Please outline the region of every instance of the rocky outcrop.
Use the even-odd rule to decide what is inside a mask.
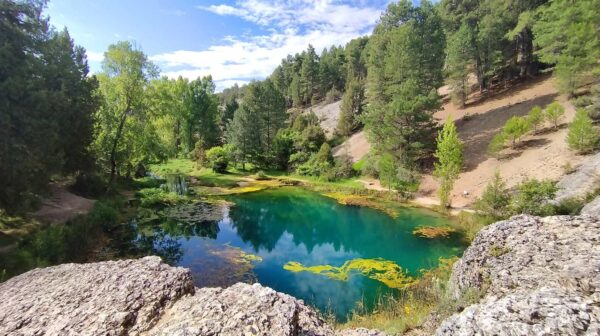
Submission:
[[[141,259],[83,264],[68,264],[30,271],[0,284],[0,335],[187,335],[308,335],[378,336],[383,334],[377,331],[362,329],[335,331],[323,321],[313,309],[305,305],[302,301],[257,284],[252,285],[239,283],[227,288],[194,288],[189,270],[164,264],[159,257],[146,257]]]
[[[555,204],[563,200],[571,198],[582,198],[595,191],[600,185],[600,152],[586,159],[573,173],[566,175],[557,183],[558,191],[554,200]]]
[[[584,206],[581,211],[581,215],[585,215],[594,216],[600,217],[600,196],[598,197],[597,197],[592,201]]]
[[[541,218],[526,216],[518,216],[509,220],[497,223],[483,229],[453,268],[451,283],[456,298],[471,291],[482,293],[481,302],[470,306],[443,322],[436,335],[600,335],[600,222],[597,218],[585,216],[576,217],[562,216]]]
[[[89,264],[67,264],[30,271],[0,284],[0,335],[137,335],[151,328],[164,310],[185,294],[194,294],[194,287],[189,271],[183,268],[171,267],[165,264],[157,257],[148,257],[136,260],[113,261]]]

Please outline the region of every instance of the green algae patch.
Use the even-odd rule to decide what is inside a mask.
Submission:
[[[332,279],[342,281],[347,281],[349,277],[352,273],[357,273],[383,283],[390,288],[405,288],[417,282],[413,277],[408,276],[399,265],[391,261],[380,258],[368,259],[358,258],[346,261],[341,267],[327,265],[305,266],[298,262],[290,261],[283,266],[284,269],[293,272],[301,272],[305,271],[326,276]]]
[[[445,226],[443,227],[425,226],[421,226],[423,227],[419,227],[412,231],[413,235],[419,236],[420,237],[429,239],[442,238],[448,238],[451,234],[457,231],[453,228]]]
[[[367,196],[354,195],[337,192],[329,192],[327,193],[322,193],[322,195],[337,200],[338,203],[343,205],[358,206],[367,207],[375,209],[384,212],[393,218],[397,218],[399,215],[398,207],[384,200],[379,199],[375,199],[371,197]]]

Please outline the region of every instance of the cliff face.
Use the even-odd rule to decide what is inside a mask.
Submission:
[[[480,302],[444,321],[437,331],[438,335],[600,335],[600,222],[598,218],[585,216],[577,217],[561,216],[541,218],[528,216],[518,216],[506,221],[496,223],[482,230],[454,267],[450,282],[456,298],[469,290],[477,290],[484,293]]]
[[[83,264],[68,264],[30,271],[0,284],[0,335],[382,335],[378,332],[367,329],[335,331],[300,300],[259,285],[237,284],[228,288],[194,288],[189,270],[163,264],[158,257],[147,257],[142,259]],[[451,280],[453,295],[457,297],[474,290],[481,293],[481,300],[442,322],[436,335],[600,335],[600,220],[589,216],[540,218],[525,216],[518,216],[483,229],[460,260],[455,264]]]

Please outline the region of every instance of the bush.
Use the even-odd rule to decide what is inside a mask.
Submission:
[[[600,137],[598,131],[593,127],[591,119],[585,109],[578,109],[574,119],[570,125],[567,137],[567,142],[570,148],[580,153],[588,153],[594,150],[598,143]]]
[[[206,151],[206,156],[207,160],[210,164],[214,172],[221,173],[225,173],[229,164],[229,156],[227,151],[223,147],[217,146]]]
[[[342,93],[334,87],[328,91],[325,98],[325,102],[328,104],[332,103],[339,99],[341,97]]]
[[[521,137],[525,135],[529,130],[529,124],[525,118],[517,116],[514,116],[507,120],[504,126],[502,131],[506,139],[511,140],[511,146],[514,148],[519,141]]]
[[[557,126],[564,117],[565,111],[564,107],[557,102],[553,102],[546,107],[545,112],[545,116],[546,120],[547,120],[553,124],[555,129],[559,127]]]
[[[351,159],[348,155],[342,155],[335,160],[334,174],[336,179],[349,178],[355,176],[356,172],[353,166],[353,163]]]
[[[529,125],[533,130],[534,133],[536,133],[539,126],[543,123],[544,119],[543,111],[541,107],[539,106],[534,106],[529,112],[527,116],[527,121]]]
[[[86,197],[98,197],[105,193],[107,189],[107,184],[99,175],[91,173],[81,173],[76,176],[75,182],[71,188],[76,193]]]
[[[109,229],[113,227],[117,222],[119,217],[119,213],[118,208],[115,207],[115,204],[111,204],[103,201],[97,201],[91,211],[90,211],[88,219],[93,225],[97,225],[101,226],[105,229]]]
[[[545,180],[541,181],[533,179],[531,180],[526,180],[517,186],[517,193],[513,199],[511,206],[516,214],[527,214],[541,216],[547,216],[555,213],[555,209],[553,205],[548,202],[553,199],[558,189],[553,181]]]
[[[499,171],[496,171],[492,180],[486,187],[480,199],[475,202],[475,208],[478,213],[497,219],[502,219],[508,217],[510,214],[509,206],[511,201],[511,195],[504,181],[501,177]]]
[[[503,132],[500,132],[493,137],[489,144],[487,149],[489,154],[492,156],[497,156],[500,151],[504,149],[504,145],[506,140],[506,138]]]
[[[582,199],[576,198],[568,198],[563,200],[555,206],[555,214],[560,215],[579,215],[586,202]]]

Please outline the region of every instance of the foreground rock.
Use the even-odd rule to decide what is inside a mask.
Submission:
[[[159,257],[147,257],[136,260],[113,261],[90,264],[65,264],[58,266],[33,270],[0,284],[0,335],[122,335],[127,334],[136,335],[151,328],[164,310],[182,296],[195,292],[189,271],[183,268],[176,268],[163,264]]]
[[[68,264],[30,271],[0,284],[0,335],[234,335],[324,335],[371,336],[384,335],[376,331],[361,329],[335,332],[310,308],[301,301],[292,297],[258,285],[239,283],[228,288],[194,288],[189,270],[164,264],[158,257],[146,257],[141,259],[84,264]]]
[[[463,311],[444,321],[437,331],[438,335],[600,335],[600,222],[597,218],[586,216],[576,217],[562,216],[542,218],[526,216],[519,216],[494,224],[482,230],[454,267],[451,282],[456,297],[478,291],[483,297],[479,303],[468,307]]]

